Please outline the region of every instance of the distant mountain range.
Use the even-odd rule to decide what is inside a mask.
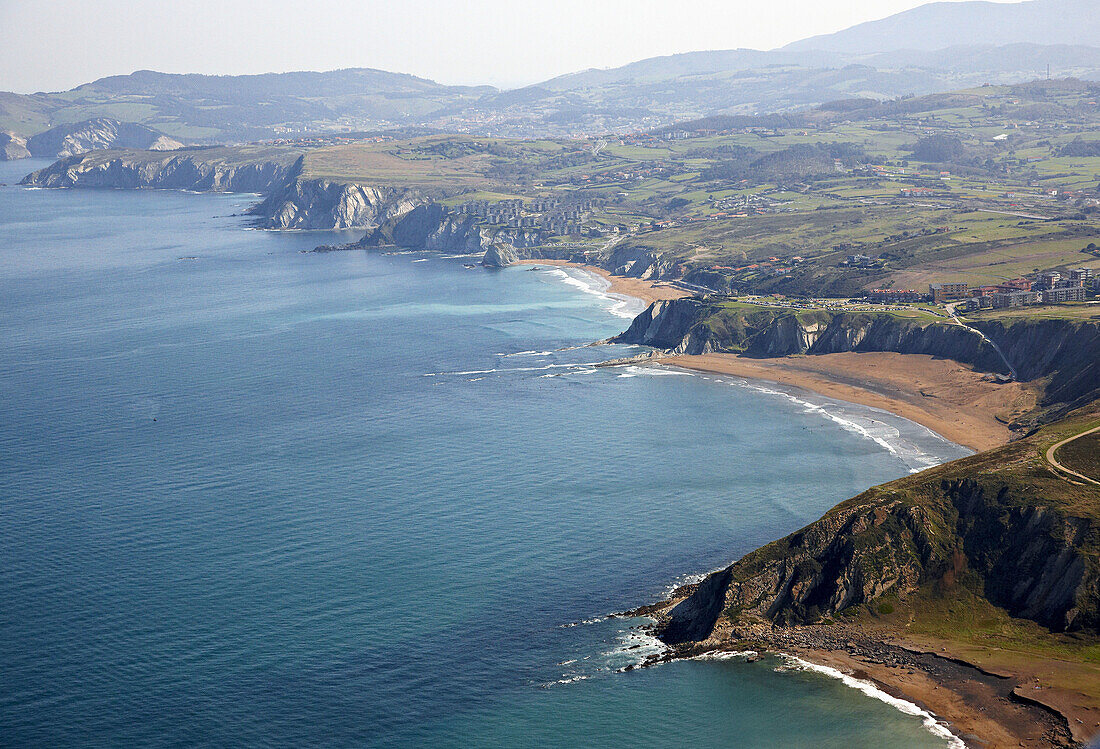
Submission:
[[[1100,15],[1096,0],[1030,0],[1022,3],[966,2],[940,2],[932,3],[876,21],[861,24],[837,33],[812,37],[788,45],[784,51],[824,51],[852,54],[864,54],[904,49],[932,51],[947,47],[971,45],[977,40],[996,45],[1023,43],[1042,45],[1096,45],[1100,39]]]
[[[517,90],[503,91],[487,86],[446,86],[410,75],[366,69],[239,76],[176,75],[147,71],[101,79],[66,92],[23,95],[0,92],[0,132],[7,131],[9,145],[0,155],[21,152],[11,144],[50,129],[101,118],[139,124],[186,143],[238,142],[314,133],[418,128],[506,136],[565,136],[653,129],[679,121],[715,115],[786,111],[852,97],[886,99],[982,85],[1020,82],[1046,76],[1100,79],[1100,19],[1095,0],[1032,0],[1016,4],[982,2],[934,3],[833,34],[810,38],[773,51],[741,50],[697,52],[647,59],[613,69],[576,72]]]

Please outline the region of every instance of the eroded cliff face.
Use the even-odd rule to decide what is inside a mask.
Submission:
[[[60,125],[31,137],[27,140],[27,148],[32,156],[50,158],[63,158],[97,150],[132,148],[159,151],[168,151],[182,148],[183,144],[152,128],[132,122],[123,122],[109,118],[96,118],[80,122]]]
[[[728,352],[760,357],[869,351],[884,351],[949,358],[988,372],[1006,374],[1006,364],[994,347],[971,330],[949,323],[922,323],[882,313],[863,313],[732,308],[696,299],[685,299],[656,303],[638,316],[617,342],[655,346],[677,353],[698,354],[714,352]],[[972,323],[1000,347],[1023,381],[1047,379],[1043,405],[1064,404],[1063,412],[1100,396],[1100,324],[1090,321],[1024,319],[1007,323],[998,321]]]
[[[159,156],[145,151],[126,151],[79,155],[63,159],[26,177],[22,184],[54,188],[179,189],[196,191],[261,193],[267,197],[249,211],[260,228],[284,230],[291,229],[314,229],[325,230],[375,227],[381,223],[399,218],[423,203],[425,199],[418,191],[379,187],[321,179],[302,178],[303,158],[290,153],[278,160],[237,163],[220,158],[215,150],[198,149]]]
[[[22,159],[31,157],[31,154],[27,147],[27,140],[11,132],[0,132],[0,161],[5,161]]]
[[[1017,320],[1007,321],[972,322],[973,327],[982,331],[1000,346],[1022,380],[1047,379],[1042,406],[1065,404],[1064,412],[1100,397],[1100,323],[1094,320],[1075,322],[1064,320]]]
[[[34,172],[24,178],[20,184],[53,188],[101,188],[134,189],[148,188],[224,192],[268,192],[283,184],[300,170],[301,160],[274,161],[237,164],[205,157],[201,151],[177,152],[161,157],[138,151],[103,154],[88,153],[61,159],[48,167]]]
[[[261,227],[272,229],[339,229],[372,228],[383,222],[404,216],[422,203],[424,198],[418,191],[375,187],[353,183],[344,183],[323,179],[303,179],[294,177],[272,191],[265,200],[249,211],[258,217]]]
[[[1100,531],[1095,520],[1060,507],[1034,487],[1013,485],[989,475],[968,476],[964,461],[927,480],[906,479],[879,487],[841,505],[807,527],[743,557],[740,561],[679,592],[658,614],[657,635],[668,644],[719,643],[759,624],[785,626],[817,623],[890,595],[902,600],[928,585],[950,588],[969,575],[987,599],[1017,617],[1031,619],[1055,631],[1100,630],[1100,606],[1097,599],[1100,571],[1095,551]]]
[[[700,324],[711,314],[709,305],[697,299],[687,298],[679,300],[655,302],[635,318],[626,332],[615,338],[615,342],[651,346],[677,353],[702,354],[720,350],[721,343],[710,329]]]
[[[613,274],[624,277],[651,280],[669,279],[678,277],[678,269],[675,264],[668,261],[663,254],[646,248],[623,244],[616,245],[607,258],[601,258],[600,265]]]
[[[494,255],[486,258],[486,264],[502,267],[526,256],[521,257],[521,252],[542,245],[542,233],[536,230],[481,226],[476,217],[453,213],[440,204],[429,203],[417,206],[404,214],[393,217],[365,236],[358,246],[367,247],[392,245],[412,249],[428,250],[464,254],[485,253],[492,250]]]

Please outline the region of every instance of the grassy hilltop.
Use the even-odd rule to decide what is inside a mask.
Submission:
[[[841,296],[876,287],[920,288],[932,281],[946,279],[989,285],[1041,269],[1085,266],[1100,269],[1100,212],[1100,84],[1053,80],[1011,87],[990,87],[883,103],[866,100],[842,101],[802,112],[755,117],[713,117],[641,135],[582,140],[522,140],[446,135],[377,142],[343,142],[333,138],[286,146],[306,153],[303,176],[446,191],[445,204],[514,198],[594,199],[597,204],[575,235],[546,241],[596,248],[615,230],[627,233],[632,244],[664,253],[685,278],[719,290]],[[871,260],[860,267],[840,266],[849,255],[867,255]]]
[[[1066,80],[977,89],[883,102],[854,98],[782,115],[711,117],[640,134],[601,138],[521,140],[460,135],[429,135],[411,138],[324,136],[259,145],[194,150],[192,158],[236,162],[304,159],[300,177],[417,191],[454,210],[471,201],[524,200],[523,216],[539,219],[539,200],[591,205],[564,233],[544,235],[542,247],[571,252],[600,252],[610,237],[662,255],[666,275],[721,292],[841,297],[883,287],[925,289],[928,282],[948,280],[991,285],[1040,270],[1100,265],[1100,84]],[[119,158],[163,161],[166,154],[103,152],[85,156],[88,165]]]

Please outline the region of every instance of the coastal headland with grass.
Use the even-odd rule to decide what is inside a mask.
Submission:
[[[160,188],[261,193],[250,213],[256,227],[285,230],[356,230],[360,238],[318,251],[421,251],[469,257],[471,269],[542,263],[589,268],[611,284],[611,292],[641,298],[650,304],[614,342],[649,347],[639,361],[777,383],[896,413],[977,454],[874,488],[832,509],[819,520],[634,613],[655,617],[653,631],[670,649],[654,660],[762,649],[792,653],[870,681],[948,721],[962,741],[985,746],[1072,746],[1100,731],[1100,521],[1095,456],[1100,390],[1100,313],[1095,276],[1100,272],[1100,114],[1096,83],[1056,79],[892,101],[854,100],[776,116],[710,118],[608,141],[528,140],[442,135],[338,143],[322,140],[169,152],[103,151],[69,157],[27,176],[25,185],[54,188]]]

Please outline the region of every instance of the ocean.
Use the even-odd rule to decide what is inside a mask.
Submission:
[[[608,618],[810,522],[834,504],[880,482],[968,453],[914,424],[881,412],[761,384],[653,367],[598,369],[590,364],[639,349],[588,345],[623,331],[640,304],[607,294],[604,282],[584,271],[524,266],[490,272],[468,258],[426,253],[303,252],[356,234],[253,232],[242,214],[254,196],[112,191],[30,190],[11,186],[36,164],[17,161],[0,165],[0,284],[0,744],[7,746],[454,746],[943,747],[949,742],[927,716],[787,658],[694,660],[623,672],[656,647],[631,620]]]

